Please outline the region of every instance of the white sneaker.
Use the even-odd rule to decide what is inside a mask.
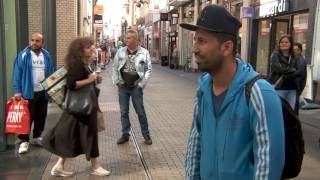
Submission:
[[[99,167],[96,169],[91,169],[90,173],[91,175],[102,176],[106,176],[110,175],[110,171],[108,171],[100,166],[101,167]]]
[[[68,177],[73,176],[74,174],[73,172],[64,170],[62,167],[54,166],[51,171],[51,175],[53,176]]]
[[[36,137],[38,138],[34,138],[29,141],[31,145],[38,146],[42,146],[42,137]]]
[[[19,147],[18,153],[20,154],[24,154],[24,153],[28,152],[29,148],[29,142],[22,142]]]

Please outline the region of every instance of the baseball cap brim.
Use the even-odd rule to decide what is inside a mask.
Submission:
[[[233,35],[234,35],[234,34],[227,32],[225,32],[221,30],[216,29],[212,29],[198,25],[183,23],[181,23],[180,26],[181,27],[188,30],[192,31],[196,31],[197,29],[201,29],[206,30],[211,32],[222,33]]]
[[[206,30],[211,32],[224,33],[229,34],[229,33],[221,31],[223,30],[212,29],[198,25],[183,23],[181,23],[180,26],[185,29],[192,31],[196,31],[197,29],[201,29]]]
[[[192,24],[182,23],[181,22],[180,27],[181,27],[188,30],[193,31],[197,31],[195,30],[199,27],[197,26]]]

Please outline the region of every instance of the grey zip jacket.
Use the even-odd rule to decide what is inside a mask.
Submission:
[[[136,56],[135,59],[135,67],[138,74],[140,78],[139,81],[138,86],[142,88],[144,88],[146,85],[151,75],[151,70],[152,68],[149,51],[139,46],[137,50]],[[128,57],[127,51],[127,47],[122,47],[124,48],[119,49],[116,54],[114,58],[114,62],[112,68],[112,78],[113,84],[117,84],[118,82],[123,81],[123,78],[120,71],[123,66],[125,65],[127,57]]]

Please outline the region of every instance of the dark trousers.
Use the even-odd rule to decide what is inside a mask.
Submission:
[[[45,91],[42,91],[38,92],[34,92],[34,96],[33,99],[27,99],[29,103],[28,105],[30,113],[30,126],[31,128],[33,121],[34,123],[33,134],[33,138],[35,138],[40,137],[43,130],[44,130],[45,122],[47,115],[48,100],[46,99],[45,95]],[[22,141],[29,141],[29,135],[25,135],[21,134],[17,137]]]
[[[145,137],[149,135],[148,124],[146,115],[143,103],[143,89],[137,86],[132,88],[124,87],[120,87],[119,90],[119,100],[121,116],[122,132],[124,134],[128,134],[130,130],[131,125],[129,119],[129,105],[130,97],[132,98],[132,102],[139,119],[141,129],[143,137]]]

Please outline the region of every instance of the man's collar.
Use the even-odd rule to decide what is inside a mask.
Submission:
[[[132,52],[131,53],[128,47],[127,46],[127,51],[128,55],[136,55],[136,54],[139,49],[139,45],[136,50]]]
[[[38,53],[32,50],[30,50],[31,54],[36,54],[34,55],[38,56],[42,55],[42,53],[41,49]]]

